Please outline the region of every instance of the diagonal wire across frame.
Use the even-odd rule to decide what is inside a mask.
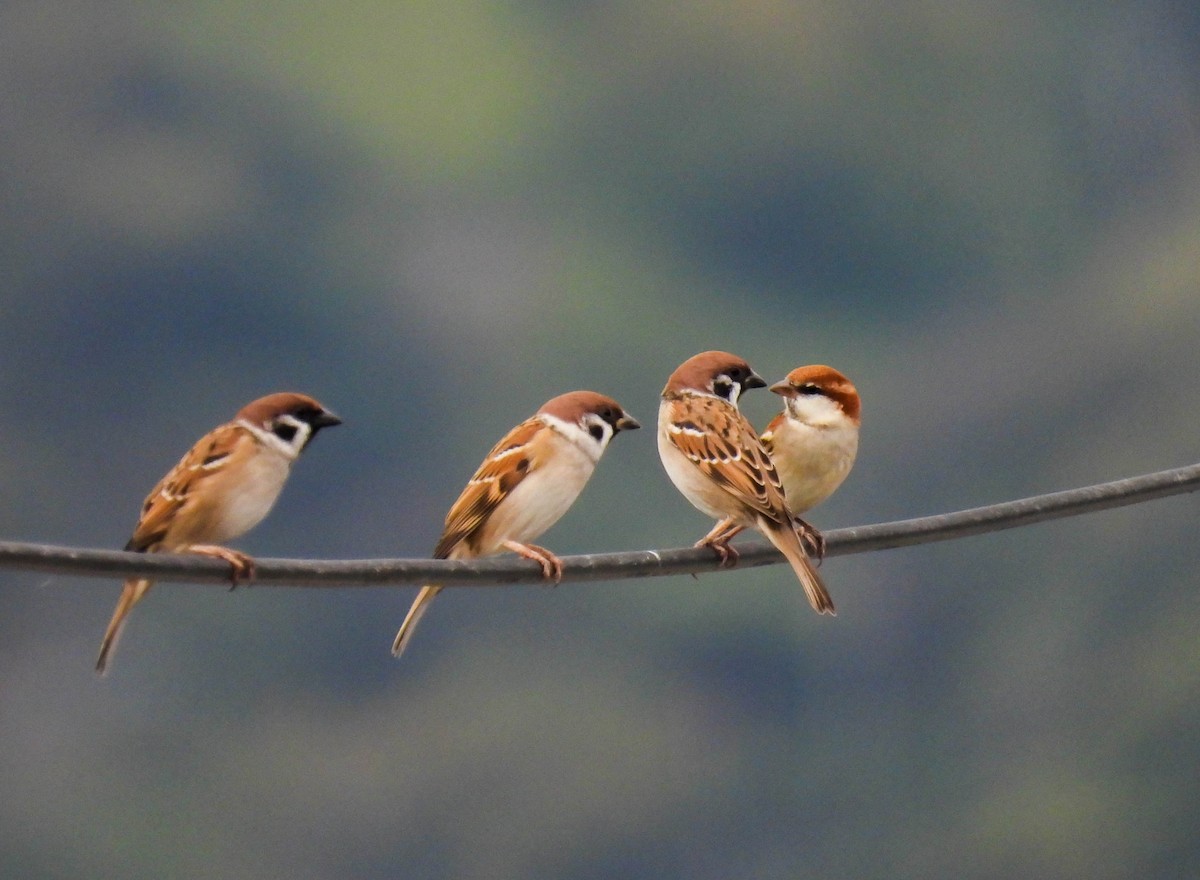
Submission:
[[[1035,524],[1200,490],[1200,463],[1105,483],[932,516],[825,531],[828,556],[847,555],[948,540]],[[327,560],[257,558],[254,584],[310,587],[414,585],[431,582],[447,586],[482,586],[542,582],[538,565],[515,557],[493,557],[476,560],[397,559]],[[205,557],[182,554],[146,554],[0,541],[0,568],[40,571],[99,578],[146,576],[165,582],[196,582],[228,585],[229,568],[225,563]],[[693,547],[563,556],[563,583],[638,578],[720,571],[718,558],[707,548]],[[740,568],[784,563],[782,555],[762,541],[739,544]]]

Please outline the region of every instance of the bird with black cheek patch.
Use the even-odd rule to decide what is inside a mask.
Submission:
[[[555,524],[567,511],[583,489],[612,438],[621,431],[641,427],[615,400],[595,392],[580,390],[561,395],[546,402],[535,415],[513,428],[487,455],[447,514],[443,530],[432,556],[438,559],[470,559],[510,551],[539,563],[544,577],[557,583],[562,577],[562,561],[547,549],[529,543]],[[417,625],[442,587],[438,585],[423,585],[394,639],[392,651],[398,658],[408,646]]]
[[[217,557],[231,564],[231,582],[253,575],[253,559],[219,544],[244,534],[260,522],[272,508],[285,483],[294,462],[320,429],[341,424],[341,420],[311,397],[285,391],[260,398],[244,406],[231,421],[204,435],[152,490],[144,502],[138,522],[125,550],[139,552],[185,552]],[[133,578],[127,580],[101,644],[95,668],[104,674],[127,615],[152,586],[151,579]]]
[[[671,374],[662,393],[658,425],[658,446],[662,463],[673,483],[692,505],[720,522],[695,545],[711,547],[727,565],[736,562],[738,552],[728,543],[733,535],[745,528],[756,528],[786,557],[804,589],[812,607],[820,613],[834,614],[833,601],[807,556],[797,523],[788,507],[778,473],[755,431],[738,409],[738,399],[745,390],[766,387],[766,382],[740,357],[723,351],[707,351],[689,358]]]

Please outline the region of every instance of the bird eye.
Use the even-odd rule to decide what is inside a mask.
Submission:
[[[800,394],[807,395],[820,395],[824,393],[823,389],[816,385],[811,383],[802,384],[797,390]]]
[[[297,431],[297,427],[283,422],[276,422],[272,427],[272,432],[285,442],[290,443],[295,438]]]

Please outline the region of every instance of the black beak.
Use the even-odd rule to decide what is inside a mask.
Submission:
[[[639,422],[631,416],[623,413],[621,417],[616,421],[615,426],[616,430],[633,430],[641,427]]]
[[[322,411],[309,421],[314,433],[321,428],[336,426],[342,424],[342,420],[330,411]]]
[[[746,390],[767,387],[767,383],[762,377],[752,371],[749,376],[742,383],[743,390]]]

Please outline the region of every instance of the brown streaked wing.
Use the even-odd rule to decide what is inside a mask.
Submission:
[[[220,466],[233,452],[240,439],[251,436],[243,427],[230,423],[213,430],[188,451],[176,466],[164,476],[145,499],[140,518],[126,549],[141,552],[158,550],[162,546],[178,513],[204,481],[219,472]]]
[[[727,403],[713,399],[692,397],[686,401],[698,418],[694,420],[684,411],[683,401],[676,401],[670,409],[671,425],[681,427],[682,431],[668,430],[669,440],[710,479],[753,510],[780,524],[787,520],[785,503],[779,477],[764,448],[747,420]],[[688,431],[688,427],[705,429],[701,435]]]
[[[456,547],[465,542],[470,545],[493,511],[529,473],[539,466],[541,460],[529,443],[545,425],[539,417],[533,417],[513,428],[487,455],[447,514],[443,532],[434,550],[433,558],[447,558]]]

